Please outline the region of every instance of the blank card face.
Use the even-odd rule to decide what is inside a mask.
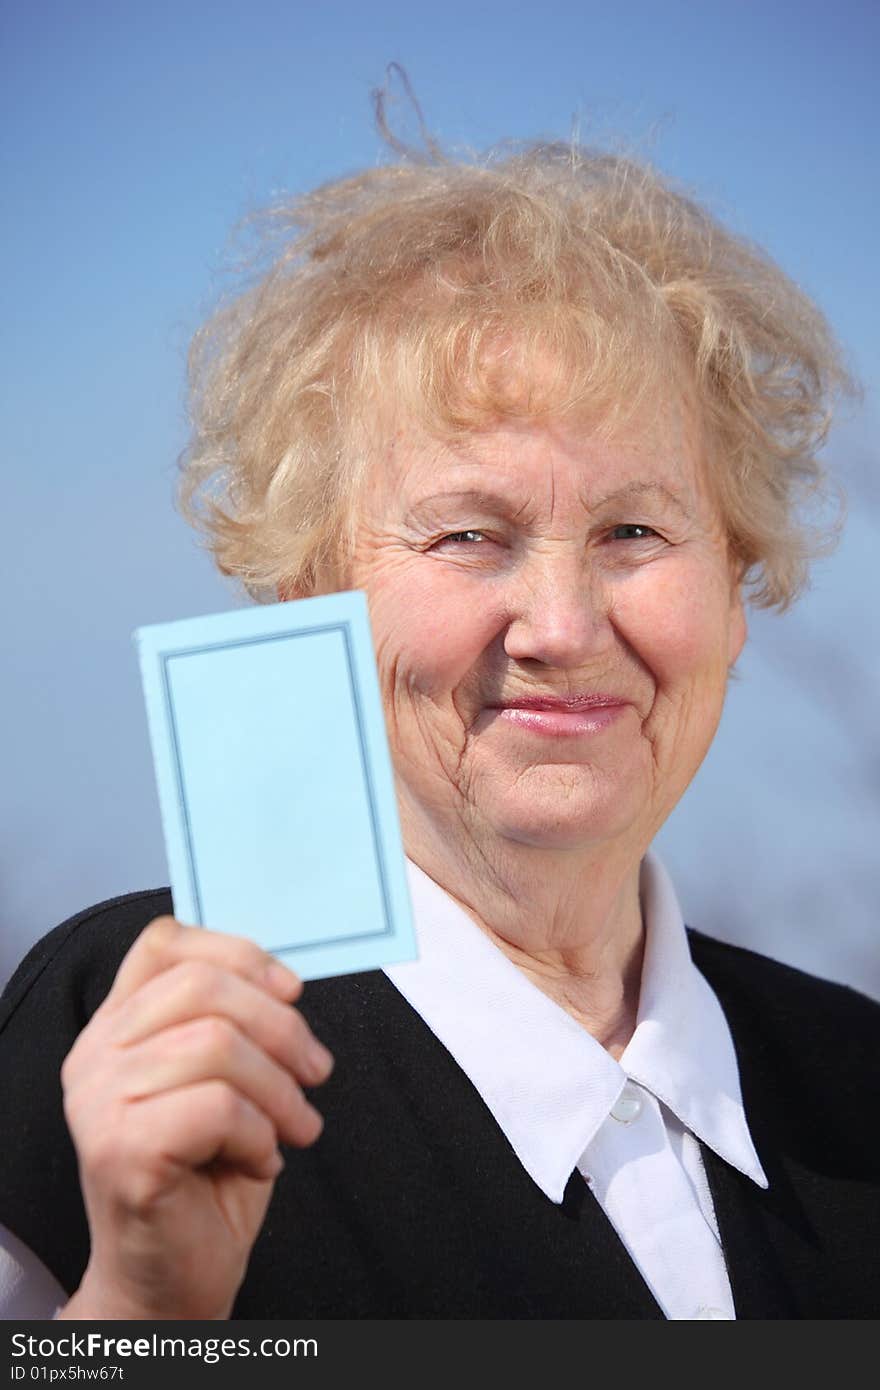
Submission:
[[[136,632],[175,911],[180,921],[253,938],[306,979],[366,970],[416,958],[416,952],[392,769],[365,599],[361,592],[347,592],[141,628]]]

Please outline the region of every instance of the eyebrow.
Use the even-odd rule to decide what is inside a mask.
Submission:
[[[613,503],[632,500],[648,496],[654,496],[671,504],[683,515],[688,515],[687,507],[679,495],[662,483],[645,481],[630,483],[596,500],[592,505],[596,508],[601,508]]]
[[[479,507],[494,513],[501,513],[515,517],[528,506],[528,501],[521,504],[517,503],[509,496],[483,488],[457,489],[420,498],[408,509],[407,520],[427,509],[440,506],[463,504]]]
[[[408,511],[407,520],[424,510],[437,506],[455,505],[462,503],[484,508],[492,512],[515,516],[527,508],[528,502],[514,507],[513,499],[500,493],[482,488],[472,488],[434,494],[418,500]],[[689,515],[688,509],[680,496],[664,484],[656,482],[631,482],[591,502],[591,510],[604,508],[612,504],[653,497],[671,504],[682,516]]]

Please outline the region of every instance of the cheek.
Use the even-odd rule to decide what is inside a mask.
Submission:
[[[628,639],[644,663],[648,666],[659,686],[666,689],[693,687],[695,683],[707,682],[713,686],[725,683],[728,663],[729,610],[727,596],[714,575],[684,573],[659,584],[634,589],[627,599]]]
[[[380,677],[385,691],[399,696],[402,690],[435,699],[451,693],[481,659],[495,637],[497,625],[483,594],[479,597],[461,576],[403,565],[396,573],[374,574],[361,586],[366,589]]]

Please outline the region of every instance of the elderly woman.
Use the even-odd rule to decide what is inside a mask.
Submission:
[[[139,893],[82,913],[40,943],[9,986],[1,1020],[4,1134],[0,1212],[14,1265],[36,1290],[47,1268],[66,1294],[44,1297],[43,1314],[74,1318],[843,1318],[876,1315],[877,1157],[865,1140],[880,1012],[866,997],[685,929],[670,880],[648,847],[701,764],[719,723],[729,675],[746,639],[745,599],[784,608],[802,586],[813,536],[799,516],[815,486],[830,397],[844,379],[822,316],[771,262],[645,168],[573,147],[538,146],[477,165],[405,161],[329,185],[281,210],[283,249],[266,275],[212,321],[194,349],[195,430],[183,481],[188,506],[207,529],[220,568],[269,600],[361,588],[368,599],[397,786],[419,946],[418,962],[307,985],[246,941],[175,923],[167,891]]]

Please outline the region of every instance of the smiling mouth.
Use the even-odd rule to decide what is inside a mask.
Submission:
[[[525,697],[496,703],[489,707],[502,712],[508,710],[537,711],[548,711],[564,713],[576,713],[622,706],[629,702],[618,696],[614,695],[597,694],[568,697],[552,696]]]
[[[489,706],[489,712],[505,725],[512,726],[524,732],[551,738],[574,738],[600,734],[615,724],[630,702],[616,695],[597,694],[566,697],[537,696],[520,698]]]

